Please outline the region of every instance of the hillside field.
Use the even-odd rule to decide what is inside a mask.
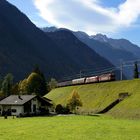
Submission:
[[[8,118],[7,120],[2,117],[0,117],[0,140],[53,140],[139,140],[140,136],[140,121],[138,120],[133,120],[115,119],[105,116],[98,117],[90,116],[57,116],[53,117],[43,117],[21,118],[15,118],[17,119]]]
[[[118,99],[119,92],[120,93],[124,92],[128,92],[128,93],[130,96],[126,98],[121,102],[111,109],[107,114],[109,114],[115,117],[120,118],[139,119],[140,119],[140,79],[136,79],[138,80],[130,80],[122,81],[108,82],[92,84],[84,85],[72,86],[60,88],[57,88],[53,90],[48,94],[45,96],[48,98],[52,100],[53,100],[54,104],[61,104],[66,105],[68,99],[70,95],[73,90],[77,90],[83,103],[83,105],[78,111],[79,113],[86,114],[93,114],[102,110],[105,108],[117,99]]]

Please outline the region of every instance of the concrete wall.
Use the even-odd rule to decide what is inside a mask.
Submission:
[[[12,115],[18,116],[19,114],[23,114],[24,112],[24,107],[22,106],[11,106],[11,110],[15,109],[17,111],[15,112],[11,112]]]
[[[0,115],[2,115],[2,111],[7,111],[8,109],[11,110],[11,115],[15,115],[16,116],[20,114],[24,113],[24,107],[22,106],[7,106],[9,105],[5,106],[0,105]],[[13,109],[17,111],[16,112],[12,112]]]

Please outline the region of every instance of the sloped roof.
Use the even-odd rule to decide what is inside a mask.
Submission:
[[[43,103],[44,103],[49,106],[52,106],[53,104],[49,102],[53,101],[45,97],[38,97],[38,101],[39,100]]]
[[[22,105],[34,98],[37,96],[35,95],[19,95],[21,96],[17,95],[11,95],[6,98],[0,101],[0,105]]]

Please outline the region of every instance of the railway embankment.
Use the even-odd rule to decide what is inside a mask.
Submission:
[[[83,103],[83,106],[77,110],[78,113],[83,114],[94,114],[105,110],[105,112],[102,112],[111,115],[114,117],[121,118],[126,118],[133,119],[140,118],[140,79],[136,80],[134,80],[118,81],[110,82],[98,83],[83,85],[71,86],[59,88],[57,88],[53,90],[45,96],[51,99],[52,99],[55,105],[59,104],[66,105],[68,99],[70,95],[73,90],[77,90]]]

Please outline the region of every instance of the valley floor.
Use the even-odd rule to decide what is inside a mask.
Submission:
[[[22,118],[11,119],[13,118],[4,119],[2,116],[0,119],[0,140],[53,140],[139,140],[140,136],[140,120],[114,119],[110,117],[106,116],[79,116],[75,115],[77,116],[66,116],[44,117]]]

